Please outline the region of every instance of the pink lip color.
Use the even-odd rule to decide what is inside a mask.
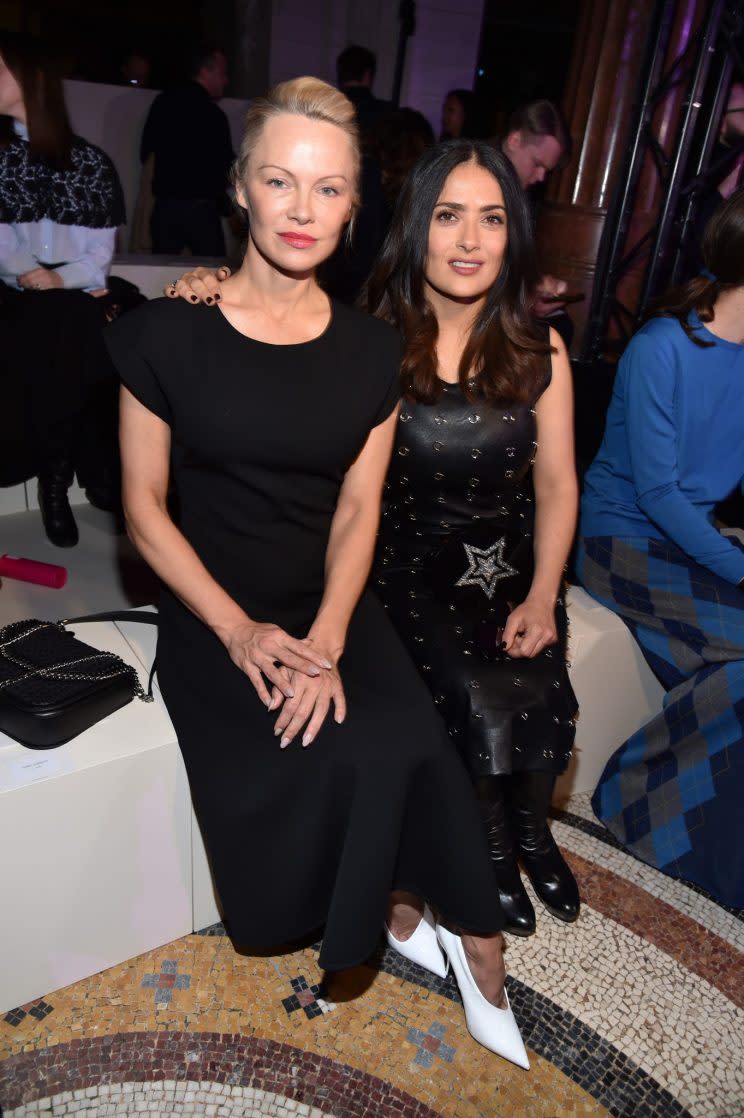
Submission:
[[[483,262],[479,261],[473,261],[472,263],[478,265],[478,268],[460,268],[452,261],[448,261],[449,265],[455,273],[462,276],[475,275],[479,269]]]
[[[303,234],[295,233],[278,234],[286,243],[293,247],[301,249],[310,247],[316,243],[316,239]]]

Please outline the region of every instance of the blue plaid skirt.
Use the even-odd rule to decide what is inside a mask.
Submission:
[[[621,617],[629,627],[653,670],[667,689],[663,710],[619,747],[606,766],[591,802],[596,814],[630,852],[669,875],[698,884],[725,905],[744,907],[744,593],[688,558],[679,548],[666,541],[636,537],[592,537],[579,540],[576,564],[577,577],[591,595]]]

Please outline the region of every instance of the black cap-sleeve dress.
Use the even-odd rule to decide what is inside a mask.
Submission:
[[[265,947],[297,938],[325,924],[320,964],[333,970],[366,960],[377,943],[390,888],[415,890],[453,920],[477,932],[494,932],[503,922],[471,783],[427,691],[376,597],[365,591],[352,618],[340,667],[348,703],[348,718],[339,726],[330,716],[308,749],[295,742],[282,751],[273,733],[274,719],[216,637],[165,587],[161,599],[157,662],[161,689],[178,736],[229,929],[236,943]],[[171,428],[172,464],[179,527],[213,576],[253,619],[276,622],[299,638],[307,634],[323,594],[325,554],[340,485],[373,427],[388,418],[398,400],[399,337],[389,326],[334,302],[328,329],[316,339],[301,344],[273,345],[253,340],[235,329],[218,309],[159,299],[117,321],[106,332],[110,352],[128,389]]]

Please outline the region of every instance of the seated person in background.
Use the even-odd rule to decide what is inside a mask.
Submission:
[[[376,69],[376,56],[370,49],[352,43],[340,53],[336,61],[337,83],[338,87],[355,107],[357,123],[363,144],[369,128],[393,107],[390,102],[375,97],[372,90]]]
[[[381,117],[370,131],[368,144],[370,153],[377,161],[380,168],[387,213],[388,224],[403,185],[413,166],[424,151],[435,144],[435,135],[429,122],[423,114],[411,108],[397,108]]]
[[[683,274],[684,279],[699,274],[704,264],[701,253],[701,246],[705,227],[723,201],[729,198],[741,184],[744,176],[744,82],[732,82],[722,119],[718,139],[711,156],[711,170],[715,172],[698,195],[692,220]]]
[[[371,142],[371,134],[387,116],[392,107],[390,102],[376,98],[371,91],[376,69],[376,58],[373,52],[362,46],[350,45],[336,58],[337,86],[354,106],[361,143],[361,205],[333,255],[324,263],[320,271],[320,280],[327,293],[347,304],[353,304],[370,272],[385,235],[388,219],[380,165]]]
[[[227,194],[230,168],[234,159],[227,117],[215,102],[223,97],[228,81],[227,61],[224,52],[216,45],[199,46],[193,53],[187,82],[158,95],[153,102],[144,126],[140,152],[142,163],[154,155],[153,191],[154,203],[151,221],[152,251],[157,254],[179,254],[185,249],[193,255],[224,256],[226,249],[221,217],[229,213]]]
[[[479,136],[479,130],[477,126],[477,101],[476,96],[472,91],[464,89],[453,89],[446,94],[442,107],[440,140],[458,138],[475,138]]]
[[[510,116],[504,138],[494,142],[510,160],[534,209],[534,198],[530,188],[543,183],[551,172],[567,162],[571,153],[571,140],[568,128],[560,110],[548,100],[538,100],[517,108]],[[568,349],[573,337],[573,324],[563,304],[556,298],[566,292],[566,282],[543,274],[533,295],[532,310],[538,318],[544,319],[560,333]]]
[[[664,710],[619,747],[607,765],[592,799],[595,812],[628,850],[669,875],[696,882],[725,905],[744,906],[744,846],[741,823],[744,770],[744,545],[719,533],[712,523],[714,505],[742,483],[744,468],[744,189],[723,204],[706,228],[703,244],[706,272],[660,299],[654,317],[633,337],[620,362],[602,446],[585,479],[576,572],[589,593],[624,619],[667,690]]]
[[[0,371],[3,387],[3,405],[0,411],[0,484],[14,484],[39,475],[39,501],[47,535],[57,546],[73,546],[79,537],[66,494],[76,469],[92,503],[114,509],[118,501],[118,455],[116,437],[116,380],[101,337],[107,301],[90,296],[105,296],[108,272],[115,246],[117,226],[125,220],[122,191],[114,166],[104,152],[72,133],[64,102],[61,80],[42,43],[28,36],[0,30]]]

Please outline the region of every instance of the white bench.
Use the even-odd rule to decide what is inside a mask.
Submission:
[[[608,759],[621,744],[662,709],[665,692],[648,665],[637,643],[624,623],[611,611],[597,602],[580,587],[570,586],[566,596],[569,619],[569,673],[580,707],[574,753],[566,773],[560,777],[556,787],[555,802],[561,804],[571,793],[593,791]]]
[[[156,702],[147,705],[135,700],[61,748],[47,751],[28,750],[0,734],[0,895],[6,915],[0,959],[0,1013],[221,920],[220,912],[200,831],[192,810],[186,775],[174,730],[155,685]],[[569,589],[571,678],[581,706],[574,759],[557,790],[557,803],[573,791],[591,791],[612,751],[661,708],[663,694],[624,623],[578,588]],[[156,630],[149,626],[124,622],[75,626],[77,634],[95,646],[117,652],[146,676],[155,654]]]
[[[161,701],[145,704],[135,700],[65,745],[51,750],[28,750],[0,733],[0,891],[3,913],[3,949],[0,953],[0,1013],[190,933],[194,927],[192,869],[192,813],[187,779],[173,728]],[[74,626],[78,636],[97,647],[114,651],[139,668],[137,657],[117,625],[106,623]]]

